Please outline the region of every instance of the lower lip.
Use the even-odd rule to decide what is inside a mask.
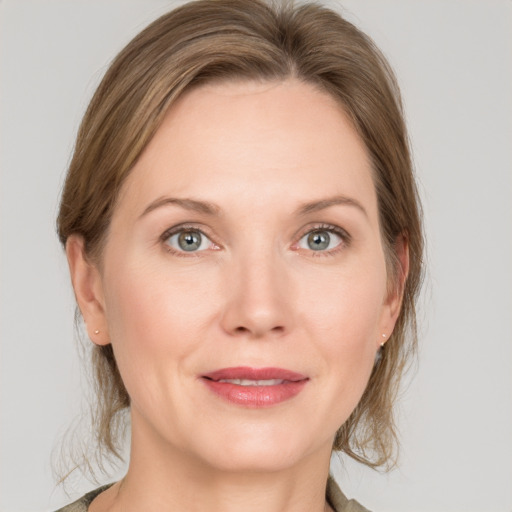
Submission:
[[[239,405],[254,408],[260,408],[272,406],[293,398],[301,392],[307,382],[307,379],[299,381],[286,381],[281,384],[265,386],[243,386],[226,382],[222,382],[206,379],[202,379],[210,390],[229,402]]]

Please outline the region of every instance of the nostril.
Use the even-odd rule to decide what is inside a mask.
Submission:
[[[262,332],[258,333],[259,329],[251,329],[247,327],[241,326],[236,327],[233,332],[236,334],[253,334],[260,335],[266,331],[266,332],[270,332],[276,334],[281,334],[285,331],[285,327],[283,326],[278,325],[269,329],[270,330],[263,329]]]

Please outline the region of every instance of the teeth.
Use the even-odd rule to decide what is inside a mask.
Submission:
[[[276,379],[260,380],[238,379],[221,379],[217,382],[231,383],[232,384],[244,386],[270,386],[282,384],[285,380]]]

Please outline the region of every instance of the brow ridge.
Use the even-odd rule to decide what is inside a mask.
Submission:
[[[356,208],[362,212],[365,216],[369,216],[366,210],[360,202],[353,198],[348,197],[340,195],[327,198],[313,201],[305,203],[299,207],[297,211],[299,215],[305,215],[316,212],[338,205],[342,205],[351,206]]]
[[[161,197],[150,203],[143,212],[140,217],[144,216],[158,208],[170,205],[175,205],[187,210],[194,211],[208,215],[218,215],[220,212],[220,207],[210,202],[192,199],[190,198],[181,198],[169,197]]]
[[[219,214],[221,210],[219,206],[213,203],[189,198],[179,198],[167,197],[161,197],[150,203],[146,208],[140,217],[144,216],[158,208],[170,205],[175,205],[187,210],[194,211],[204,214],[214,216]],[[332,197],[311,201],[303,204],[297,209],[297,213],[302,216],[313,213],[338,205],[352,206],[358,209],[367,217],[367,212],[360,202],[354,199],[344,196],[338,195]]]

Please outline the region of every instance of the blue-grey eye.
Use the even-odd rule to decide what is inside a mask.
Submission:
[[[323,251],[335,248],[337,246],[342,242],[342,238],[334,232],[322,229],[318,229],[310,232],[303,236],[299,242],[299,247],[303,249],[307,249],[315,251]]]
[[[202,233],[198,230],[187,229],[178,232],[170,236],[167,240],[168,245],[177,251],[194,252],[207,249],[211,243],[209,239]]]

